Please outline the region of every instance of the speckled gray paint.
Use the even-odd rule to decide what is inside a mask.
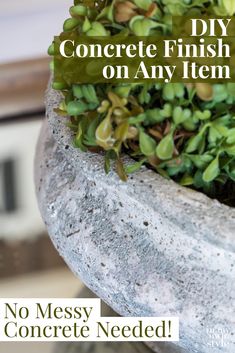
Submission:
[[[113,171],[107,177],[103,170],[103,156],[90,153],[83,153],[73,147],[71,132],[65,125],[66,118],[58,117],[53,110],[58,104],[61,95],[50,89],[47,94],[47,116],[49,124],[45,122],[38,142],[35,169],[35,176],[40,210],[54,244],[73,272],[81,278],[84,283],[121,315],[156,316],[180,316],[180,342],[175,345],[188,353],[231,353],[235,351],[233,331],[234,325],[233,307],[234,301],[234,262],[235,210],[210,199],[200,193],[176,185],[144,167],[130,178],[127,183],[122,183]],[[228,329],[227,346],[209,347],[212,342],[207,330],[219,328]],[[160,352],[169,352],[169,349],[161,349]]]
[[[153,353],[144,343],[138,342],[60,342],[55,345],[53,352],[56,353]],[[112,309],[103,302],[101,302],[101,312],[102,316],[108,317],[113,316],[119,316]],[[88,298],[97,297],[89,290],[85,286],[78,296],[80,298]]]

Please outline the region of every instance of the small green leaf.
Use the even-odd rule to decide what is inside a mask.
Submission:
[[[114,3],[113,3],[109,6],[104,7],[100,13],[97,17],[96,19],[98,20],[102,18],[106,18],[107,19],[111,22],[113,22],[114,18],[113,20],[113,7]]]
[[[110,110],[108,114],[105,118],[100,124],[96,130],[96,134],[95,135],[97,144],[102,147],[106,150],[112,147],[114,142],[113,137],[112,139],[113,129],[111,120],[110,116],[111,112]]]
[[[181,107],[178,106],[174,108],[173,113],[173,119],[175,123],[176,125],[177,123],[177,125],[182,123],[184,121],[183,110]]]
[[[188,156],[192,161],[195,166],[200,169],[205,169],[208,164],[213,160],[213,156],[209,154],[197,155],[191,155],[189,154]]]
[[[232,156],[235,156],[235,144],[231,145],[226,145],[228,146],[224,147],[224,151],[228,154]]]
[[[68,85],[66,83],[62,82],[55,82],[55,80],[52,84],[52,88],[55,90],[63,90],[68,88]]]
[[[166,160],[172,158],[174,150],[174,142],[173,138],[172,133],[170,133],[167,135],[161,140],[156,149],[156,153],[158,157],[162,160]]]
[[[83,113],[87,110],[88,107],[87,104],[84,103],[80,101],[72,101],[68,103],[67,107],[67,111],[70,116],[77,116]]]
[[[183,174],[185,175],[181,178],[180,183],[180,185],[184,186],[188,186],[193,185],[194,182],[194,178],[191,176],[187,174]]]
[[[82,142],[83,134],[84,130],[83,121],[80,121],[79,126],[78,124],[78,129],[75,137],[74,142],[75,147],[79,148],[83,151],[86,151],[86,147],[84,146]]]
[[[217,157],[210,163],[206,169],[203,174],[203,180],[206,182],[210,182],[214,180],[218,176],[220,172],[219,163],[219,155],[217,155]]]
[[[89,31],[91,27],[91,24],[88,18],[86,16],[85,19],[83,23],[82,28],[83,32],[85,33]]]
[[[95,21],[91,23],[91,27],[86,33],[87,36],[108,36],[108,33],[102,23],[98,22],[99,21]]]
[[[227,165],[225,169],[230,179],[234,181],[235,183],[235,164],[234,166],[230,168],[230,167],[228,166]]]
[[[83,98],[82,86],[80,85],[73,85],[73,93],[74,97],[79,98],[77,99]]]
[[[122,123],[117,126],[114,133],[114,137],[117,141],[121,141],[122,142],[126,140],[128,133],[128,131],[129,125],[127,121],[123,121]]]
[[[145,121],[146,117],[146,114],[144,113],[143,113],[139,114],[139,115],[128,118],[128,121],[130,125],[135,125]]]
[[[194,117],[199,120],[206,120],[210,119],[211,115],[211,112],[208,110],[203,111],[203,112],[198,110],[194,113]]]
[[[65,20],[63,27],[65,33],[66,32],[70,31],[72,30],[79,25],[80,21],[79,19],[73,18],[67,18],[69,19]]]
[[[146,161],[147,159],[145,158],[140,161],[127,166],[125,168],[126,173],[129,174],[133,173],[139,170]]]
[[[95,146],[97,145],[95,133],[96,133],[96,130],[99,123],[99,116],[98,116],[94,118],[96,119],[92,119],[87,128],[85,132],[84,139],[84,143],[89,146]]]
[[[125,181],[123,182],[127,181],[127,176],[122,162],[120,158],[118,158],[116,163],[117,173],[122,181]]]
[[[104,167],[106,174],[108,174],[110,170],[110,159],[108,153],[106,153],[105,156],[105,160]]]
[[[188,109],[183,110],[181,107],[178,106],[174,108],[173,113],[173,119],[176,125],[182,124],[185,121],[191,117],[191,111]]]
[[[208,139],[210,143],[216,143],[217,140],[221,139],[221,135],[217,129],[212,125],[209,130],[209,134]]]
[[[229,130],[227,139],[226,140],[227,143],[230,144],[235,144],[235,128],[233,128]]]
[[[48,51],[48,55],[53,56],[55,53],[55,43],[54,42],[49,46]]]
[[[164,85],[163,90],[163,95],[164,99],[168,101],[168,100],[170,101],[174,99],[175,95],[174,88],[173,89],[173,84],[171,83]]]
[[[159,123],[165,120],[165,117],[163,113],[162,115],[162,111],[158,108],[154,108],[156,109],[150,109],[145,112],[145,115],[146,119],[150,124]]]
[[[203,135],[200,131],[198,134],[190,138],[188,142],[188,147],[187,145],[186,151],[187,153],[191,153],[199,149],[201,142],[202,144],[203,139]]]
[[[70,9],[70,14],[73,16],[85,16],[87,13],[87,7],[82,5],[78,5],[76,6],[72,6]]]
[[[150,0],[134,0],[134,2],[138,7],[139,8],[140,8],[147,11],[149,7],[152,3],[152,1]]]
[[[90,84],[86,85],[84,85],[81,87],[83,94],[84,97],[88,103],[95,103],[96,105],[99,104],[99,101],[96,94],[95,88]]]
[[[156,144],[155,140],[147,134],[142,131],[140,131],[139,141],[140,145],[140,149],[142,153],[146,156],[150,156],[155,154]]]

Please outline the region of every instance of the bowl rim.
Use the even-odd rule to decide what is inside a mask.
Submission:
[[[128,189],[132,189],[130,193],[136,192],[136,187],[141,192],[149,191],[149,180],[157,188],[152,188],[155,195],[158,195],[154,189],[158,188],[157,192],[165,195],[165,198],[172,202],[172,208],[180,209],[188,207],[191,211],[189,215],[185,215],[185,221],[190,220],[189,216],[192,218],[190,222],[199,222],[202,227],[203,222],[212,224],[214,232],[210,232],[208,227],[208,232],[213,234],[208,235],[207,240],[213,244],[219,244],[223,248],[235,251],[235,244],[234,240],[235,230],[235,208],[222,204],[218,200],[210,198],[201,192],[182,186],[171,180],[167,180],[157,173],[143,165],[140,170],[132,174],[126,183],[122,182],[113,170],[106,176],[103,166],[103,153],[82,152],[77,148],[73,146],[73,138],[72,131],[67,127],[65,123],[68,117],[60,116],[53,110],[58,107],[62,97],[61,92],[52,89],[50,80],[47,91],[45,102],[46,106],[46,115],[48,120],[48,124],[50,132],[59,147],[64,151],[66,156],[70,155],[71,163],[76,165],[81,159],[84,166],[93,170],[94,178],[96,174],[102,176],[103,181],[109,184],[115,184],[122,189],[124,184],[128,185]],[[124,156],[124,163],[134,163],[130,156]],[[171,195],[177,196],[170,199]]]

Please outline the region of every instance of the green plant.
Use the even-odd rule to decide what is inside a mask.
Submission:
[[[235,83],[229,83],[212,85],[199,83],[193,84],[174,83],[160,84],[101,84],[93,85],[77,84],[70,87],[55,81],[52,87],[63,91],[64,99],[57,110],[59,114],[71,116],[68,124],[74,133],[74,145],[82,150],[105,151],[105,169],[108,173],[112,160],[116,165],[117,172],[122,180],[126,180],[128,174],[137,170],[145,163],[165,177],[173,179],[182,185],[195,188],[234,206],[235,199]],[[202,14],[209,9],[216,14],[232,16],[235,12],[235,0],[123,0],[107,1],[76,0],[70,10],[71,17],[64,22],[64,31],[74,31],[87,36],[100,35],[111,36],[123,31],[137,35],[153,35],[160,32],[168,33],[171,15]],[[128,153],[137,161],[129,166],[123,166],[122,153]],[[49,49],[49,54],[53,55],[53,43]]]

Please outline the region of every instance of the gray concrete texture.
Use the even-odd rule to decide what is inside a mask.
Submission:
[[[81,151],[73,147],[71,131],[65,126],[66,118],[57,116],[54,110],[61,98],[59,93],[49,89],[46,102],[47,120],[43,126],[38,144],[35,162],[35,178],[39,206],[53,243],[72,271],[83,280],[86,285],[122,316],[178,316],[180,320],[180,341],[174,344],[153,345],[159,348],[159,352],[216,353],[235,353],[234,330],[234,288],[235,210],[192,190],[184,188],[163,178],[145,167],[131,176],[126,183],[120,181],[114,170],[106,176],[103,167],[104,161],[102,155]],[[126,163],[132,163],[127,156]]]

